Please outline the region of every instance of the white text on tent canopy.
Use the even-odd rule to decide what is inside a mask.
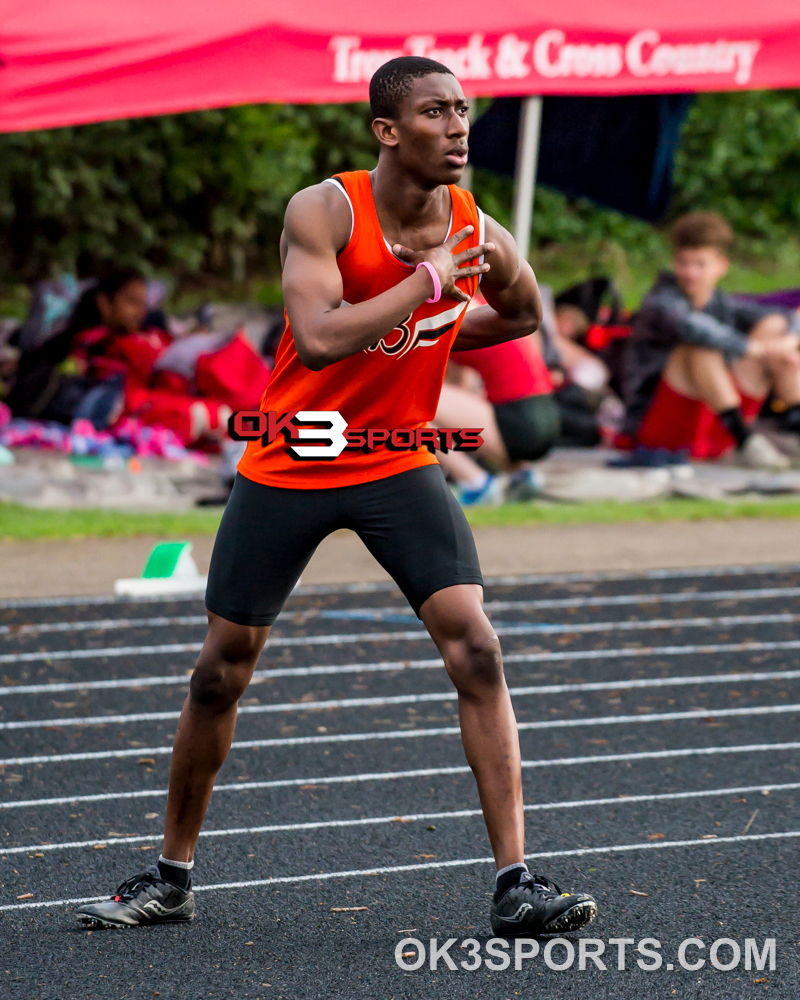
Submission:
[[[660,33],[649,28],[636,32],[624,45],[620,42],[576,43],[568,41],[565,32],[554,28],[542,32],[532,44],[514,33],[503,34],[492,44],[480,33],[472,34],[463,46],[439,43],[435,36],[416,35],[406,38],[401,47],[380,49],[364,47],[359,36],[333,36],[328,45],[334,56],[333,80],[338,83],[368,82],[378,67],[390,59],[402,55],[426,56],[444,63],[463,81],[498,79],[524,79],[534,71],[544,78],[615,78],[626,70],[634,77],[653,77],[720,75],[732,76],[737,85],[750,83],[754,61],[761,45],[758,40],[663,43]]]
[[[361,39],[356,36],[334,36],[328,47],[335,52],[333,78],[335,82],[368,82],[376,70],[387,61],[401,55],[423,56],[444,63],[461,80],[484,80],[492,78],[494,74],[490,60],[494,54],[494,46],[484,45],[484,35],[477,33],[470,36],[465,46],[438,46],[436,36],[417,35],[406,38],[402,48],[381,50],[361,48]]]
[[[758,40],[740,41],[718,40],[712,43],[688,43],[674,44],[662,43],[659,33],[653,30],[645,30],[639,32],[630,39],[625,49],[626,65],[634,76],[648,76],[720,74],[733,74],[736,83],[742,85],[750,81],[754,60],[762,44]]]

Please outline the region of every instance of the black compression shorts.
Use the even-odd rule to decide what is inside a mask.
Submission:
[[[510,459],[514,461],[534,461],[544,456],[555,444],[561,432],[559,407],[551,394],[543,394],[523,398],[515,401],[494,405],[495,415],[500,433]]]
[[[238,473],[217,535],[212,556],[206,594],[207,610],[240,625],[272,625],[320,541],[339,528],[352,529],[399,586],[417,615],[424,602],[439,589],[461,584],[483,584],[472,532],[438,465],[430,465],[367,483],[327,489],[286,489],[255,483]]]

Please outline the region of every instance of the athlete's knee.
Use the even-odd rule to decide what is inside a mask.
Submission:
[[[673,349],[663,372],[663,377],[676,389],[680,392],[693,393],[696,389],[698,380],[703,381],[710,371],[721,371],[725,366],[724,358],[720,352],[708,348],[685,344],[680,344]]]
[[[238,701],[248,686],[254,665],[254,661],[245,661],[237,663],[226,662],[217,658],[209,658],[205,659],[201,656],[191,678],[190,685],[190,698],[195,705],[216,711],[224,712]]]
[[[682,356],[685,364],[691,372],[726,367],[724,355],[719,351],[711,348],[691,345],[683,345],[676,350],[683,351]]]
[[[800,371],[800,351],[794,338],[787,335],[766,343],[766,355],[768,362],[773,369],[790,372]]]
[[[252,669],[238,669],[230,664],[198,662],[190,682],[190,698],[195,705],[218,711],[225,711],[237,702],[246,689]]]
[[[773,341],[785,337],[789,329],[786,317],[778,313],[773,313],[763,317],[751,330],[748,336],[749,339],[762,341]]]
[[[696,357],[698,351],[703,351],[703,348],[698,348],[689,344],[679,344],[672,349],[668,359],[668,364],[674,365],[679,364],[685,365],[691,363]]]
[[[190,698],[196,705],[221,711],[230,707],[241,697],[248,685],[254,668],[264,642],[264,630],[233,626],[215,630],[212,626],[190,681]]]
[[[491,627],[487,629],[477,629],[468,631],[461,637],[447,643],[444,650],[445,666],[460,695],[478,695],[486,690],[495,688],[503,683],[502,659],[499,641]]]

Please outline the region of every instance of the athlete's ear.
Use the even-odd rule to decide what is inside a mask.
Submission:
[[[377,118],[372,121],[372,129],[378,140],[382,145],[395,147],[398,143],[395,123],[392,119]]]

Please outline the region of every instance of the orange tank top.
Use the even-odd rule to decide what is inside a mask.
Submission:
[[[435,416],[449,354],[468,305],[445,295],[435,304],[423,303],[402,324],[387,333],[377,344],[315,372],[305,367],[296,353],[289,321],[279,347],[271,380],[259,406],[264,413],[275,412],[278,420],[291,411],[338,411],[351,429],[423,429]],[[250,441],[238,468],[246,478],[271,486],[302,489],[340,487],[376,480],[436,462],[435,457],[424,445],[416,449],[397,450],[381,445],[370,451],[346,449],[333,459],[298,459],[289,452],[285,435],[279,432],[270,443],[266,437]],[[352,214],[351,238],[337,258],[343,284],[343,306],[356,304],[381,294],[414,273],[414,267],[394,257],[381,231],[368,171],[354,171],[330,179],[348,199]],[[471,224],[475,230],[456,250],[478,245],[483,239],[484,219],[470,192],[450,185],[452,210],[449,234]],[[460,287],[471,296],[478,288],[478,275],[459,280]]]

